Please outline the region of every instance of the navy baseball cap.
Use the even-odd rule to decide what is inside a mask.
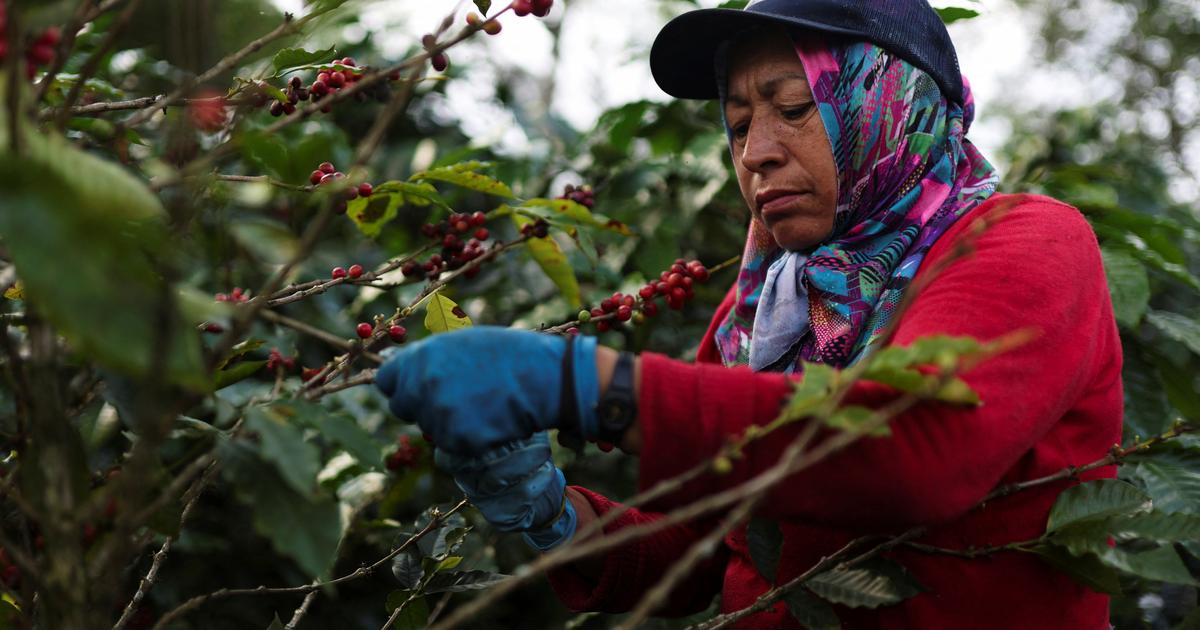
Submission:
[[[753,0],[743,9],[704,9],[687,12],[671,20],[659,33],[651,50],[650,61],[653,78],[666,93],[679,98],[700,99],[718,99],[714,59],[720,44],[751,28],[772,25],[812,30],[847,38],[869,41],[898,56],[931,75],[949,100],[963,103],[963,85],[955,49],[943,22],[926,0]]]

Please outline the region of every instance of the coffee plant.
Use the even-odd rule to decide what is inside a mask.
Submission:
[[[374,370],[399,345],[480,323],[516,326],[556,335],[597,334],[608,345],[687,356],[732,279],[744,233],[744,209],[726,164],[725,137],[712,104],[634,102],[606,112],[587,135],[561,125],[536,127],[554,140],[549,155],[514,157],[474,143],[437,113],[448,83],[467,80],[449,56],[478,38],[508,36],[501,23],[543,19],[555,34],[565,7],[550,0],[479,1],[412,35],[406,55],[387,58],[369,40],[335,42],[359,17],[345,0],[312,0],[299,15],[277,14],[255,0],[230,1],[215,18],[237,41],[200,37],[183,45],[158,28],[190,10],[136,0],[0,0],[0,365],[0,628],[420,627],[669,626],[725,627],[748,611],[666,622],[644,620],[704,553],[696,547],[626,616],[573,615],[551,601],[544,572],[650,532],[646,527],[572,544],[541,557],[491,530],[432,463],[433,446],[414,427],[390,416],[371,386]],[[1046,192],[1077,205],[1092,221],[1101,242],[1126,354],[1127,418],[1125,444],[1054,476],[999,488],[980,502],[1121,463],[1121,479],[1087,482],[1062,493],[1042,537],[1004,547],[1041,556],[1090,587],[1114,594],[1114,620],[1124,627],[1193,622],[1200,539],[1200,446],[1190,434],[1200,417],[1197,222],[1194,210],[1170,201],[1150,146],[1128,137],[1089,164],[1064,159],[1061,145],[1098,132],[1086,111],[1014,135],[1012,187]],[[771,577],[780,551],[779,525],[753,517],[768,487],[857,440],[881,437],[904,406],[931,399],[962,406],[980,403],[958,374],[970,365],[1028,341],[1024,330],[990,343],[944,336],[881,351],[847,371],[811,364],[775,423],[748,431],[690,472],[631,497],[636,466],[604,444],[555,448],[569,479],[642,505],[682,485],[689,477],[727,474],[748,444],[800,423],[802,436],[758,479],[760,491],[708,497],[669,514],[661,524],[722,514],[712,540],[748,522],[753,560]],[[837,627],[831,604],[877,607],[898,603],[921,589],[881,555],[922,533],[919,528],[858,546],[765,593],[758,610],[782,599],[810,627]],[[837,404],[860,378],[885,383],[903,392],[898,405],[879,410]],[[819,427],[834,435],[817,450],[805,438]],[[209,36],[216,27],[202,20],[188,25]],[[504,105],[522,107],[504,85]]]

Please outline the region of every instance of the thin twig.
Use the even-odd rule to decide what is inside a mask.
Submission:
[[[273,179],[266,175],[260,176],[235,175],[227,174],[215,174],[215,180],[224,181],[246,183],[265,183],[277,187],[300,192],[312,192],[316,187],[310,186],[296,185]]]
[[[88,78],[94,75],[100,65],[105,59],[109,50],[115,45],[121,33],[127,25],[143,0],[129,0],[129,3],[109,28],[104,40],[92,53],[85,62],[61,107],[56,124],[57,128],[61,130],[65,128],[71,116],[71,109],[81,94]]]
[[[270,310],[265,309],[260,312],[260,316],[268,321],[288,327],[318,339],[345,351],[354,350],[359,344],[342,338],[298,320],[283,315]],[[377,354],[362,349],[362,355],[366,358],[378,365],[383,363],[383,358]]]
[[[692,545],[681,559],[674,563],[657,583],[642,598],[622,623],[616,630],[633,630],[653,612],[664,603],[676,586],[690,575],[695,566],[713,553],[726,535],[745,520],[762,500],[765,495],[749,496],[724,518],[721,523]]]
[[[306,594],[331,586],[358,579],[369,575],[392,560],[397,555],[443,524],[444,520],[467,505],[467,500],[463,499],[447,512],[436,514],[424,528],[410,537],[382,558],[368,566],[361,567],[350,573],[325,582],[315,582],[311,584],[296,587],[268,588],[264,586],[248,589],[223,589],[191,598],[162,616],[152,630],[163,630],[168,624],[209,601],[247,595],[289,595]]]
[[[273,30],[220,60],[216,65],[152,105],[142,109],[120,124],[125,128],[132,128],[144,123],[158,110],[171,104],[182,98],[194,85],[203,84],[221,75],[238,64],[247,57],[257,52],[273,41],[297,31],[308,19],[295,20],[292,14],[286,12],[283,22]]]
[[[137,590],[125,608],[121,616],[111,630],[122,630],[137,610],[144,598],[156,581],[161,566],[169,552],[175,537],[169,535],[160,548],[154,555],[151,566],[147,573],[140,581]],[[204,474],[188,492],[185,505],[181,514],[179,524],[180,531],[185,526],[203,490],[215,474],[217,464],[213,463]]]
[[[61,39],[57,47],[53,61],[37,86],[33,102],[36,105],[41,103],[47,93],[50,86],[64,66],[74,45],[77,35],[84,23],[84,19],[89,9],[94,4],[96,0],[81,0],[61,34]]]
[[[307,594],[299,607],[295,610],[291,619],[285,627],[285,630],[294,630],[307,613],[311,605],[317,597],[318,591],[314,590]]]

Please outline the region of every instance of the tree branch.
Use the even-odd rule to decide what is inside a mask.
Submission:
[[[347,582],[368,576],[426,535],[440,527],[448,517],[467,505],[467,500],[463,499],[446,513],[437,513],[424,528],[409,538],[382,558],[368,566],[361,567],[350,573],[332,580],[294,587],[272,588],[261,586],[250,589],[223,589],[191,598],[162,616],[152,630],[164,630],[169,623],[210,601],[248,595],[289,595],[306,594],[331,586]]]

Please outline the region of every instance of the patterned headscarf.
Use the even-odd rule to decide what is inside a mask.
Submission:
[[[883,49],[865,42],[827,42],[808,33],[793,38],[832,148],[839,179],[835,223],[831,236],[808,253],[783,251],[762,223],[752,219],[737,283],[735,304],[716,332],[716,342],[726,366],[750,364],[754,333],[773,323],[758,345],[769,343],[787,350],[773,354],[769,366],[759,360],[753,368],[794,373],[800,359],[842,368],[857,361],[884,330],[929,248],[953,223],[996,191],[998,173],[965,137],[974,115],[973,97],[964,79],[964,106],[947,100],[930,75]],[[776,305],[793,310],[807,302],[807,314],[771,312]],[[765,293],[784,297],[759,304],[769,279],[771,286]]]

